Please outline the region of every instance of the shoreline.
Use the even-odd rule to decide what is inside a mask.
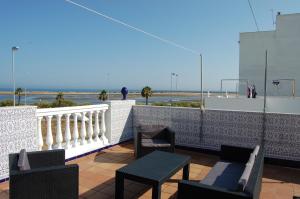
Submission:
[[[153,92],[153,94],[152,96],[186,96],[200,96],[200,92],[190,92],[186,91],[168,92],[163,92],[159,91],[161,92]],[[48,91],[31,91],[26,93],[28,95],[56,95],[60,92]],[[69,92],[61,92],[65,95],[97,95],[100,93],[96,92],[75,92],[71,91]],[[14,92],[6,91],[0,91],[0,95],[12,95],[13,93]],[[140,92],[132,92],[128,93],[128,96],[132,96],[141,95]],[[109,93],[109,95],[114,96],[119,96],[122,94],[118,92],[111,92],[113,93]],[[217,95],[220,93],[216,92],[211,92],[210,95]],[[202,94],[207,95],[207,91]],[[23,94],[24,96],[24,91]]]

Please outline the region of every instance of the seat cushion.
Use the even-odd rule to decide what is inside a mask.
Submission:
[[[164,139],[165,137],[165,132],[167,127],[159,125],[144,125],[146,126],[141,126],[138,128],[138,132],[142,133],[141,134],[142,139]]]
[[[223,188],[227,189],[231,191],[236,191],[238,188],[238,182],[245,168],[244,164],[228,162],[222,161],[218,161],[214,166],[209,173],[200,183],[204,184]]]
[[[18,165],[20,171],[24,171],[29,170],[31,169],[28,158],[27,153],[25,149],[22,149],[19,154]]]
[[[169,143],[165,140],[159,139],[142,139],[141,144],[144,147],[171,147],[171,143]]]

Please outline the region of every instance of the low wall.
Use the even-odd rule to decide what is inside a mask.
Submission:
[[[223,144],[248,147],[253,147],[261,142],[263,127],[263,114],[259,112],[254,112],[211,110],[206,110],[201,114],[200,109],[190,108],[163,107],[147,106],[133,106],[133,115],[134,127],[141,125],[166,125],[176,132],[176,145],[191,147],[214,150],[220,150],[220,146]],[[300,115],[288,114],[268,113],[266,117],[265,148],[266,150],[266,157],[288,160],[300,161]]]
[[[132,106],[136,104],[135,100],[113,100],[105,103],[109,105],[109,109],[106,113],[106,123],[107,131],[106,135],[108,136],[109,143],[112,144],[116,144],[133,138],[133,125]]]
[[[214,110],[227,110],[244,111],[248,111],[263,112],[263,109],[264,101],[263,97],[259,97],[254,99],[250,99],[245,97],[231,98],[223,98],[211,97],[207,98],[206,96],[205,101],[205,106],[207,109]],[[300,114],[300,98],[298,97],[293,98],[293,97],[273,97],[268,96],[266,100],[266,112],[273,113],[283,113],[296,114]]]
[[[0,181],[8,177],[8,154],[13,153],[18,153],[21,149],[25,149],[28,151],[34,151],[39,149],[38,143],[37,128],[36,111],[36,107],[25,106],[23,107],[14,107],[0,108]]]

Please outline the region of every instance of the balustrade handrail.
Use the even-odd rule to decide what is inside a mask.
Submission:
[[[87,112],[93,110],[106,110],[108,109],[108,105],[106,104],[102,104],[98,105],[92,105],[78,106],[68,107],[50,108],[45,108],[37,109],[37,115],[38,117],[55,115],[72,114],[72,113]]]

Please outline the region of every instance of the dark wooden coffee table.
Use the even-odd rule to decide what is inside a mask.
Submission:
[[[117,199],[123,199],[124,195],[124,178],[153,186],[152,197],[154,199],[160,199],[161,193],[161,185],[178,171],[183,168],[183,179],[188,181],[189,175],[189,167],[191,158],[189,156],[181,155],[173,153],[159,151],[155,151],[121,168],[116,171],[115,197]]]

